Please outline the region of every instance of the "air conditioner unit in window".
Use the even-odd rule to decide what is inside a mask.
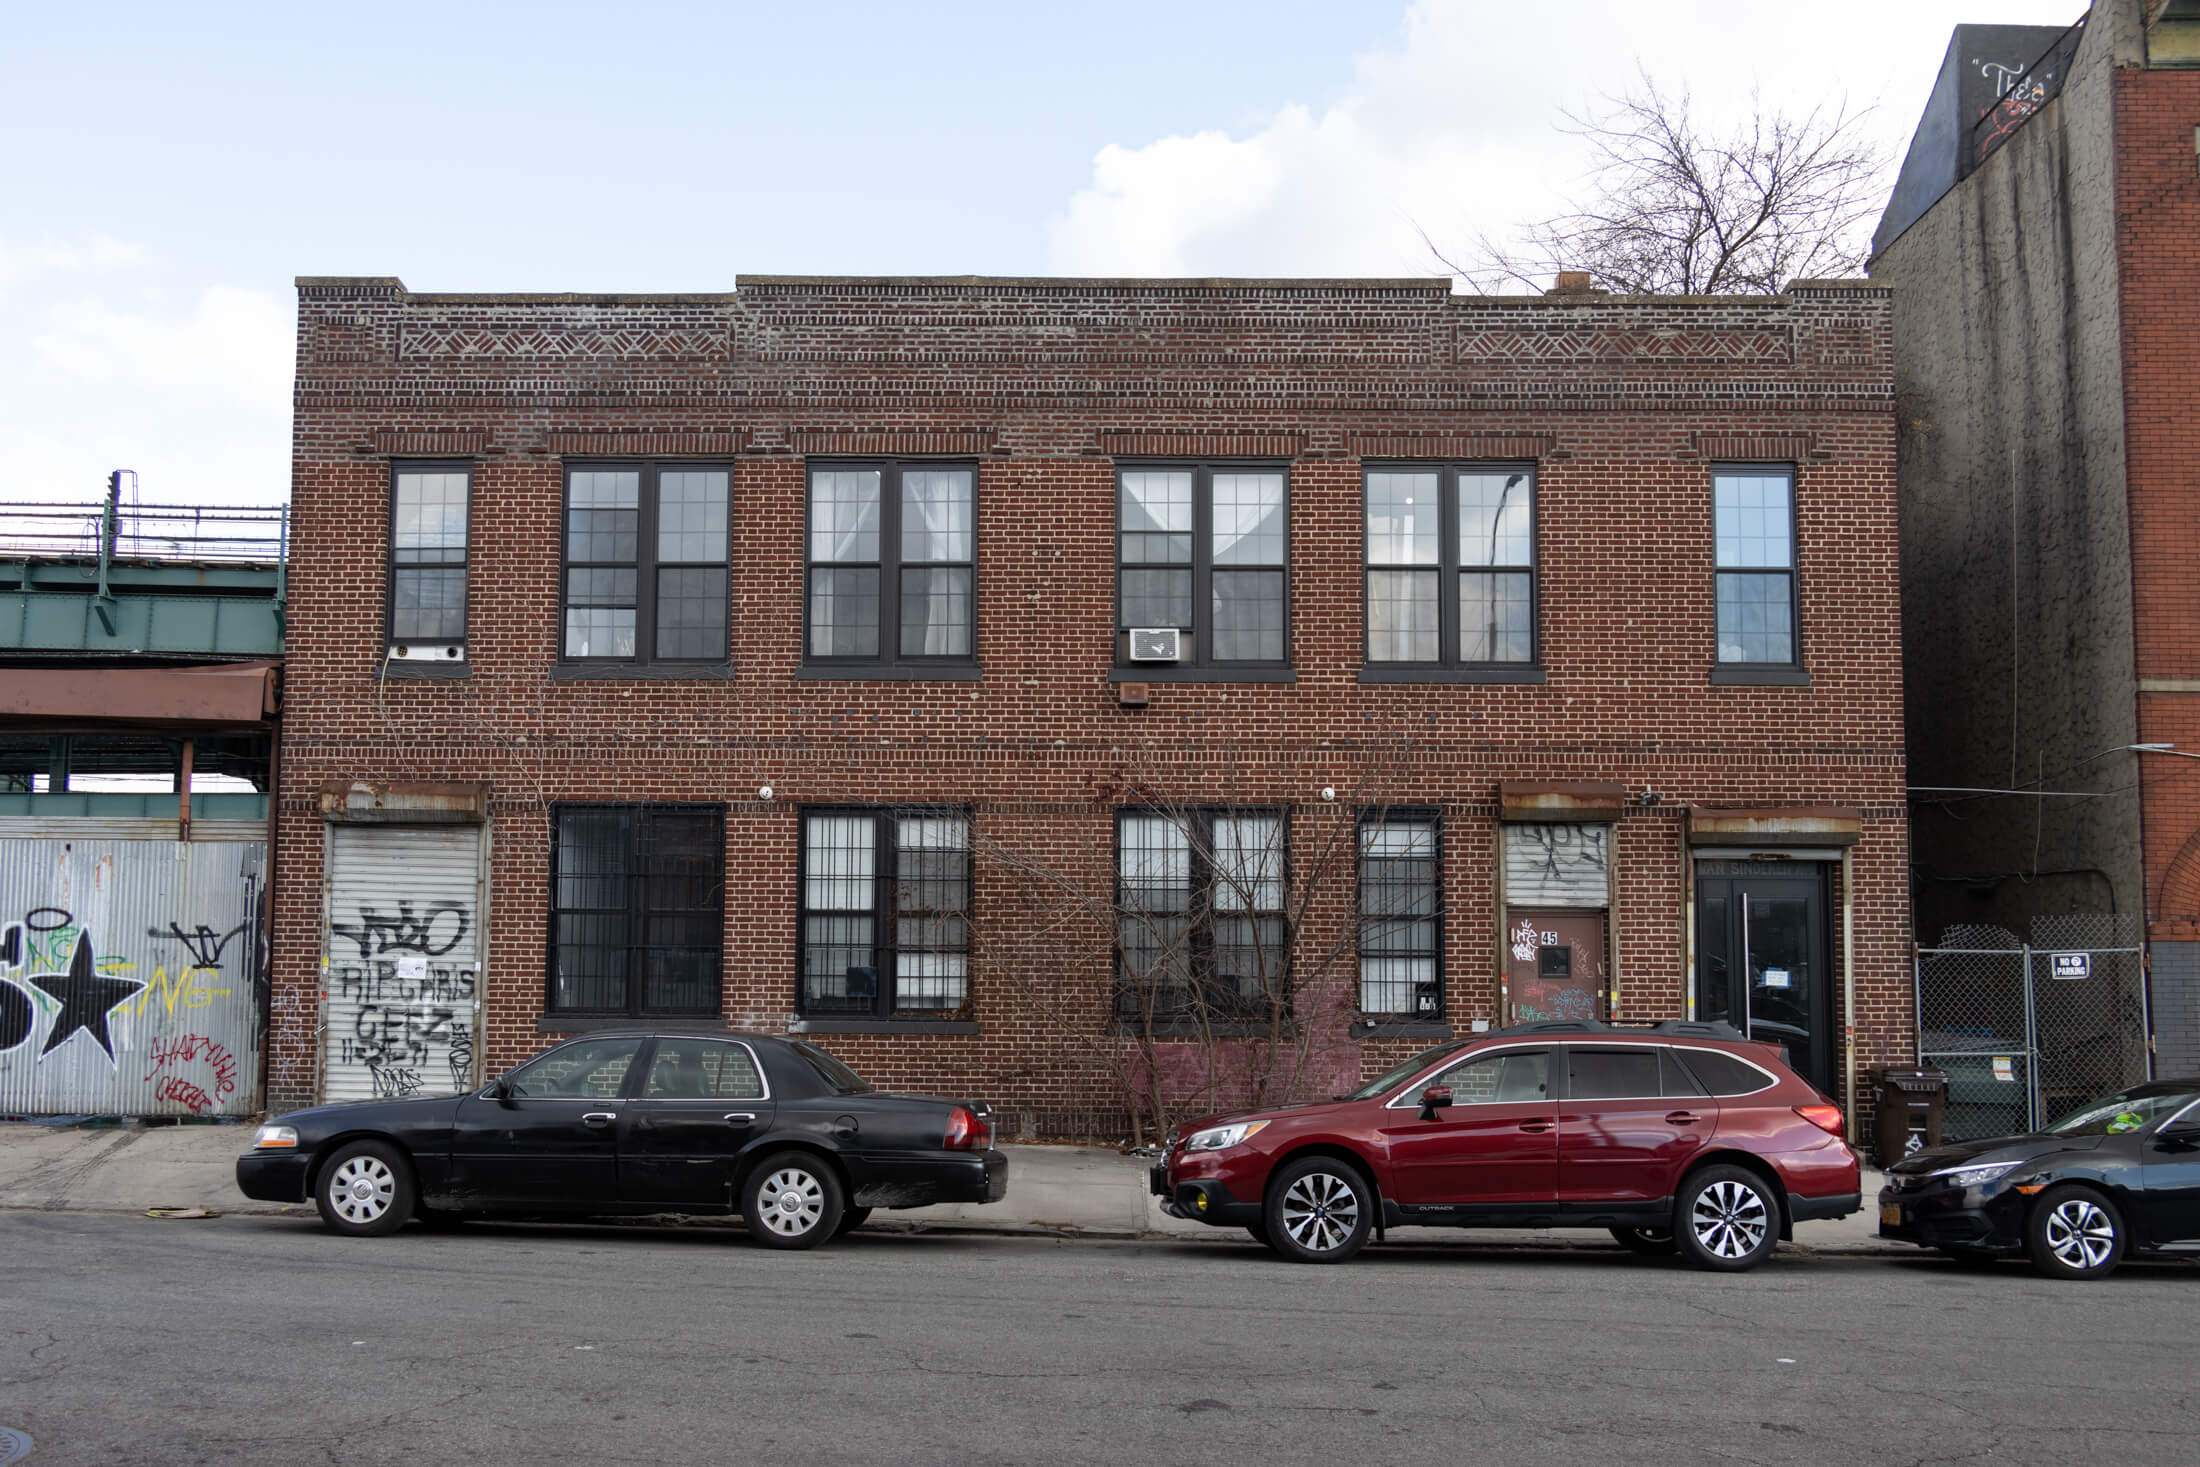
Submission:
[[[1130,646],[1129,657],[1132,662],[1151,663],[1176,662],[1181,660],[1181,630],[1176,628],[1134,628],[1129,631]]]
[[[463,646],[459,644],[433,643],[396,643],[391,646],[389,654],[392,661],[403,661],[459,662],[463,660],[465,655]]]

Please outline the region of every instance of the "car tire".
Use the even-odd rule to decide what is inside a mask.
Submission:
[[[1678,1245],[1672,1230],[1667,1228],[1612,1227],[1610,1231],[1615,1240],[1631,1252],[1643,1257],[1668,1258],[1676,1254]]]
[[[872,1213],[872,1207],[846,1207],[833,1236],[840,1237],[855,1230],[864,1224]]]
[[[409,1160],[398,1148],[387,1142],[369,1140],[351,1143],[334,1152],[315,1180],[314,1198],[322,1220],[332,1231],[351,1236],[381,1236],[396,1231],[415,1213],[416,1191]]]
[[[1684,1181],[1676,1202],[1673,1232],[1679,1254],[1698,1267],[1714,1271],[1741,1272],[1756,1266],[1776,1249],[1780,1230],[1779,1202],[1772,1186],[1756,1173],[1740,1166],[1715,1164],[1693,1173]]]
[[[789,1151],[770,1156],[752,1170],[744,1187],[742,1213],[752,1240],[768,1248],[797,1250],[812,1248],[836,1235],[843,1216],[842,1186],[832,1167],[811,1152]]]
[[[2067,1185],[2052,1189],[2040,1197],[2025,1222],[2025,1242],[2031,1261],[2039,1272],[2051,1278],[2082,1280],[2104,1278],[2116,1270],[2125,1250],[2125,1231],[2120,1212],[2106,1196],[2085,1186]]]
[[[1329,1156],[1310,1156],[1284,1166],[1271,1178],[1265,1198],[1263,1223],[1274,1251],[1293,1262],[1331,1264],[1347,1261],[1364,1246],[1372,1230],[1376,1200],[1373,1189],[1356,1167]]]

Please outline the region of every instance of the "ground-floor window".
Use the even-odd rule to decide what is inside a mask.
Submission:
[[[1116,1014],[1127,1023],[1268,1019],[1290,996],[1289,922],[1286,911],[1286,825],[1281,811],[1200,809],[1196,810],[1126,810],[1118,817],[1117,902],[1118,952]]]
[[[1360,1007],[1367,1015],[1400,1019],[1439,1019],[1443,1011],[1440,928],[1442,875],[1437,820],[1434,813],[1392,811],[1364,816],[1360,824],[1358,882]]]
[[[799,939],[800,1009],[808,1017],[932,1018],[967,1015],[970,999],[971,824],[967,811],[935,808],[839,809],[805,809],[801,827]]]
[[[720,805],[562,805],[555,807],[550,966],[546,1007],[555,1014],[707,1017],[722,1011],[724,812]]]

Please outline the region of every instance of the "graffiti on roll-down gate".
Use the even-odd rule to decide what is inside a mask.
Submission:
[[[448,901],[416,902],[399,899],[386,908],[362,902],[356,909],[356,921],[333,921],[329,982],[332,1067],[364,1067],[374,1096],[401,1097],[426,1089],[463,1089],[471,1083],[478,972],[472,960],[473,916],[464,904]]]
[[[257,920],[260,847],[256,844],[33,840],[0,845],[0,1070],[0,1114],[245,1114],[255,1109],[258,1053],[265,1022]]]

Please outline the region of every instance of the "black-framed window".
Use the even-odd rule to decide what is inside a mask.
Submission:
[[[1794,470],[1783,465],[1730,465],[1716,467],[1712,475],[1715,535],[1717,659],[1718,663],[1790,667],[1800,665],[1795,546]]]
[[[1132,808],[1117,816],[1117,1016],[1125,1022],[1268,1018],[1277,999],[1288,1003],[1291,977],[1288,911],[1288,816],[1282,810],[1257,808],[1169,810]]]
[[[1439,820],[1433,811],[1391,811],[1363,814],[1359,827],[1359,926],[1360,1008],[1368,1015],[1408,1019],[1440,1019],[1444,1010],[1442,971],[1442,864]]]
[[[1287,472],[1281,466],[1187,463],[1118,465],[1118,663],[1151,671],[1168,665],[1131,661],[1131,632],[1136,629],[1177,629],[1181,634],[1180,666],[1285,668],[1289,660],[1289,493]]]
[[[563,804],[554,807],[550,970],[546,1006],[554,1014],[710,1017],[721,1012],[725,868],[724,809],[723,805]]]
[[[814,666],[975,664],[976,468],[966,463],[818,461],[809,465],[805,659]]]
[[[1504,668],[1534,666],[1539,654],[1535,476],[1532,466],[1469,464],[1370,465],[1365,472],[1364,499],[1366,661],[1371,665]]]
[[[568,662],[723,664],[728,657],[729,531],[732,470],[724,464],[666,463],[574,463],[566,471],[561,657]]]
[[[471,465],[460,463],[397,463],[392,470],[387,632],[392,646],[464,647],[466,639]]]
[[[857,808],[817,807],[802,811],[798,932],[799,1009],[805,1017],[934,1019],[966,1016],[970,1010],[971,824],[967,810],[931,807]]]

